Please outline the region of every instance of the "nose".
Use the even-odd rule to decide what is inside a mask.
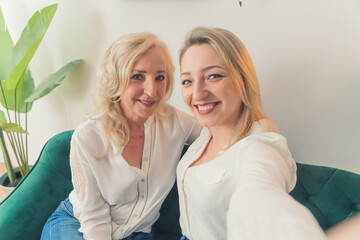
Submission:
[[[194,88],[193,97],[192,95],[193,100],[203,100],[208,96],[208,92],[204,83],[202,82],[204,81],[195,81]]]
[[[155,97],[156,95],[156,84],[154,79],[146,79],[144,82],[144,93],[148,95],[150,97]]]

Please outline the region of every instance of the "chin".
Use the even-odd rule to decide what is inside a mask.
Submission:
[[[211,126],[215,125],[210,122],[205,120],[200,120],[202,119],[197,118],[198,121],[201,126],[208,128],[213,127]]]

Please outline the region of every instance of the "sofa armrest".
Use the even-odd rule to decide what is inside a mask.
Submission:
[[[71,179],[69,162],[70,142],[73,131],[68,131],[59,134],[50,139],[43,148],[38,159],[27,176],[22,180],[6,199],[0,203],[0,240],[19,239],[37,240],[40,239],[42,228],[48,218],[62,200],[64,200],[69,193],[73,189]]]
[[[298,201],[309,209],[318,221],[321,227],[325,230],[334,225],[356,214],[360,213],[360,175],[347,171],[329,167],[297,163],[297,182],[295,187],[290,194]]]

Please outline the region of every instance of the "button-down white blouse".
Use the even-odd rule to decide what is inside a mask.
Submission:
[[[159,216],[159,210],[163,201],[174,184],[176,168],[182,150],[185,143],[191,143],[199,136],[201,128],[194,118],[168,105],[167,116],[162,120],[152,116],[145,124],[145,137],[141,169],[130,166],[120,154],[114,156],[110,155],[102,156],[105,150],[105,133],[100,122],[96,120],[88,120],[77,127],[73,135],[71,143],[70,162],[74,189],[69,196],[70,201],[73,205],[75,217],[80,221],[81,225],[79,231],[83,233],[85,239],[105,240],[110,239],[122,239],[134,232],[150,232],[153,224]],[[116,147],[112,145],[111,152],[117,152]]]
[[[188,167],[200,157],[210,139],[209,129],[203,129],[201,135],[190,147],[180,162],[177,169],[177,178],[180,206],[180,221],[182,233],[192,240],[220,240],[224,239],[245,240],[295,240],[314,239],[318,240],[326,238],[324,233],[311,213],[302,205],[295,200],[288,194],[294,187],[296,183],[296,165],[289,151],[286,139],[277,133],[264,131],[259,123],[255,123],[250,135],[236,143],[229,149],[224,151],[211,161],[197,166]]]

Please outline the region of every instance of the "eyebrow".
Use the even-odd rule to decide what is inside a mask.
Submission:
[[[211,69],[216,68],[224,69],[225,68],[219,65],[211,65],[209,66],[208,66],[204,68],[201,69],[202,74],[203,73]],[[181,76],[186,75],[190,75],[190,72],[185,72],[181,73]]]
[[[134,69],[130,72],[144,73],[147,73],[147,71],[143,70],[138,70]],[[159,74],[162,73],[166,73],[166,71],[164,70],[160,70],[155,73]]]

